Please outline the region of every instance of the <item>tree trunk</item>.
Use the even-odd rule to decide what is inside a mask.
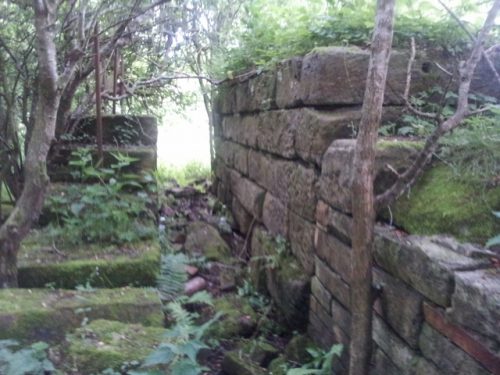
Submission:
[[[25,183],[21,194],[12,213],[0,228],[0,287],[17,287],[17,255],[20,243],[30,230],[32,224],[38,217],[41,211],[47,186],[49,181],[46,169],[46,160],[50,145],[54,136],[57,111],[60,95],[57,70],[56,49],[54,41],[54,28],[56,12],[56,0],[33,0],[33,5],[35,12],[35,28],[39,71],[38,72],[39,96],[32,136],[29,142],[25,164]]]
[[[353,164],[352,197],[352,209],[354,221],[353,225],[352,240],[353,253],[351,267],[351,304],[352,312],[349,375],[368,375],[372,350],[372,246],[374,234],[375,217],[373,188],[375,151],[384,98],[386,79],[393,34],[394,0],[378,0],[376,22],[371,49],[371,55],[362,110],[362,117],[360,122]]]

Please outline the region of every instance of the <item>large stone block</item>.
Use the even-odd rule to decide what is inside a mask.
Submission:
[[[329,327],[333,327],[333,321],[331,316],[329,312],[329,305],[327,311],[322,303],[320,299],[319,299],[313,294],[310,299],[310,310],[325,326]],[[313,278],[312,281],[311,288],[314,288],[314,284],[318,285],[317,279]],[[312,289],[312,290],[314,294],[314,289]]]
[[[262,208],[265,194],[264,190],[250,180],[245,178],[239,173],[231,169],[230,179],[231,183],[231,189],[234,196],[238,199],[242,206],[258,220],[262,217]]]
[[[248,173],[248,149],[236,143],[230,141],[226,141],[220,140],[217,147],[217,155],[227,166],[235,169],[239,172],[245,175]]]
[[[289,209],[309,220],[314,221],[316,201],[316,189],[317,175],[314,169],[306,167],[300,164],[291,161],[280,159],[254,151],[250,151],[249,156],[249,175],[251,179],[269,191],[275,196],[280,198]]]
[[[290,108],[295,107],[301,104],[300,91],[300,80],[302,65],[302,57],[296,57],[282,61],[278,66],[276,74],[276,103],[279,108]]]
[[[308,310],[310,294],[310,276],[305,272],[297,261],[291,256],[281,256],[278,261],[278,266],[275,268],[267,268],[267,289],[274,302],[281,312],[284,319],[290,327],[297,328],[305,328],[308,321]]]
[[[316,227],[315,238],[315,246],[317,255],[335,272],[342,277],[343,281],[349,284],[350,282],[352,249],[333,236]]]
[[[313,309],[313,302],[320,304],[326,315],[331,315],[331,296],[327,289],[324,287],[315,275],[311,280],[311,291],[312,295],[310,303],[311,303],[311,309]]]
[[[292,212],[289,212],[289,238],[292,252],[299,261],[307,274],[311,276],[314,272],[314,243],[315,225]]]
[[[238,84],[236,91],[236,112],[242,113],[249,112],[254,112],[268,110],[275,107],[275,101],[276,73],[272,71],[267,71]]]
[[[219,87],[218,95],[220,99],[220,110],[221,114],[231,114],[235,112],[236,108],[236,94],[237,86],[236,82],[229,82]]]
[[[351,244],[352,230],[353,221],[352,217],[344,214],[334,209],[322,200],[319,199],[316,210],[316,224],[323,230],[332,234],[343,242],[349,245]]]
[[[322,167],[322,171],[320,179],[319,196],[325,201],[338,210],[349,213],[352,211],[352,191],[351,187],[352,171],[352,163],[354,155],[355,145],[356,140],[336,140],[330,145],[323,158]],[[411,161],[422,145],[418,142],[393,140],[380,140],[377,145],[375,165],[375,192],[379,193],[384,191],[394,183],[398,176],[393,171],[402,172],[410,165]]]
[[[344,282],[340,276],[330,269],[322,260],[315,256],[315,274],[318,279],[322,283],[335,299],[339,301],[345,308],[350,309],[350,289],[347,283]]]
[[[350,336],[351,328],[351,316],[350,312],[346,309],[333,297],[331,300],[331,312],[332,318],[336,325],[344,332],[346,336]]]
[[[275,111],[267,111],[260,114],[259,129],[257,137],[257,145],[258,149],[287,158],[295,158],[295,152],[294,146],[296,134],[295,124],[290,118],[289,111],[277,110]]]
[[[418,340],[423,318],[422,303],[423,297],[410,288],[403,282],[378,269],[375,268],[373,274],[374,278],[374,282],[382,287],[382,293],[380,297],[381,307],[381,312],[384,319],[398,335],[406,341],[411,347],[416,349],[418,345]]]
[[[370,51],[352,47],[327,47],[315,49],[303,58],[300,80],[300,96],[304,104],[311,105],[346,105],[361,104],[363,100],[366,82]],[[405,88],[408,62],[408,55],[404,53],[393,51],[390,58],[384,103],[389,104],[403,104],[402,96]],[[412,73],[412,92],[419,92],[435,84],[437,68],[433,69],[433,65],[426,64],[423,71],[423,61],[416,60]]]
[[[496,341],[500,343],[500,269],[491,269],[487,270],[480,270],[468,272],[455,272],[455,289],[452,298],[452,307],[448,310],[448,315],[452,321],[457,323]]]
[[[419,347],[423,355],[432,362],[442,371],[447,374],[487,375],[489,372],[450,341],[427,324],[424,324],[419,341]]]
[[[469,258],[435,242],[429,237],[409,236],[399,240],[390,232],[378,234],[375,239],[374,258],[378,265],[393,275],[404,281],[433,302],[442,306],[449,306],[454,284],[454,271],[473,269],[488,264],[488,261]]]
[[[373,321],[373,339],[378,346],[387,356],[400,370],[400,375],[436,375],[443,374],[431,363],[422,357],[416,352],[410,349],[379,317],[375,315]]]
[[[246,210],[236,197],[233,197],[232,202],[231,209],[232,213],[237,225],[238,230],[243,234],[247,234],[250,229],[253,220],[253,216]]]
[[[332,345],[336,343],[333,331],[331,326],[325,325],[319,317],[314,313],[310,310],[309,319],[309,323],[307,329],[308,335],[314,339],[315,343],[324,349],[330,349]]]
[[[222,131],[224,137],[237,143],[251,147],[255,147],[257,144],[257,137],[259,133],[260,121],[260,116],[256,114],[250,114],[242,116],[238,115],[224,117],[222,124]]]
[[[288,232],[288,210],[284,203],[273,195],[271,193],[267,192],[264,199],[263,208],[262,219],[263,223],[270,233],[276,235],[280,235],[287,238]]]
[[[370,375],[401,375],[401,372],[387,356],[380,348],[376,348],[374,353],[374,364],[370,371]]]
[[[295,150],[300,159],[320,165],[323,155],[333,140],[343,138],[351,138],[353,134],[353,129],[356,128],[361,117],[361,113],[359,109],[342,109],[333,111],[317,110],[310,108],[303,108],[287,111],[288,119],[289,123],[293,124],[296,132],[295,141]]]

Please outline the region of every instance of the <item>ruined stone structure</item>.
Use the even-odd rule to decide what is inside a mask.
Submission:
[[[249,79],[231,82],[223,87],[215,107],[216,165],[214,187],[219,198],[231,208],[239,231],[248,235],[251,254],[256,260],[268,255],[278,258],[278,265],[252,274],[256,286],[269,292],[290,322],[303,323],[314,340],[326,347],[336,342],[344,344],[344,354],[336,366],[341,374],[347,368],[351,305],[349,300],[351,225],[350,167],[354,148],[353,133],[359,121],[369,54],[357,49],[331,48],[316,50],[305,56],[284,61],[276,70],[255,75]],[[500,273],[478,247],[460,244],[450,237],[427,237],[408,235],[387,226],[378,226],[374,254],[374,280],[383,290],[375,302],[373,337],[375,345],[373,374],[395,375],[404,374],[500,374]],[[421,145],[409,141],[385,140],[379,143],[377,160],[376,191],[383,190],[395,177],[394,170],[403,170]],[[396,121],[401,112],[401,95],[405,85],[407,57],[401,53],[393,53],[390,65],[384,115],[386,120]],[[418,91],[436,82],[435,72],[422,60],[416,60],[413,90]],[[285,255],[275,239],[279,234],[288,240],[292,255]]]
[[[103,116],[103,150],[104,166],[117,162],[111,153],[121,153],[137,159],[128,166],[127,170],[134,173],[139,173],[143,171],[152,171],[156,170],[157,150],[157,123],[156,118],[148,116],[116,115]],[[96,125],[95,116],[83,119],[77,123],[71,135],[60,140],[52,146],[48,159],[48,171],[52,182],[66,182],[72,180],[70,161],[72,152],[80,148],[89,148],[97,158],[96,133]]]

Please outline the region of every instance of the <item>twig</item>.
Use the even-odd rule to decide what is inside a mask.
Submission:
[[[416,51],[415,43],[415,39],[413,36],[411,39],[411,52],[410,57],[408,62],[407,71],[406,83],[403,97],[404,97],[405,101],[408,102],[409,95],[411,82],[412,74],[412,67],[415,59]]]
[[[242,258],[244,253],[247,251],[248,243],[255,224],[256,218],[254,217],[248,230],[245,240],[244,244],[241,251],[239,255],[239,258]]]

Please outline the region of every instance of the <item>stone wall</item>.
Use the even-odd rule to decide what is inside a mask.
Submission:
[[[285,319],[305,323],[310,334],[318,344],[326,347],[337,342],[344,344],[344,354],[335,367],[342,374],[348,366],[348,347],[350,332],[351,195],[350,180],[354,141],[352,137],[359,121],[368,61],[367,52],[350,48],[318,49],[305,56],[284,61],[274,71],[257,74],[247,79],[231,82],[222,88],[215,109],[216,161],[214,187],[218,197],[231,208],[239,231],[249,238],[251,255],[256,259],[271,255],[285,259],[286,267],[267,268],[265,274],[253,273],[254,285],[267,291],[285,312]],[[372,374],[500,374],[500,273],[484,250],[470,245],[461,245],[452,238],[440,236],[428,237],[408,235],[389,226],[378,226],[376,235],[374,281],[382,289],[374,305],[373,339],[375,344]],[[378,145],[376,165],[376,190],[382,190],[394,181],[397,172],[405,168],[422,145],[416,142],[383,139]],[[407,55],[395,52],[391,58],[383,120],[397,122],[402,110],[401,96],[406,75]],[[420,56],[413,71],[414,91],[436,84],[438,74]],[[282,257],[280,246],[272,239],[279,235],[289,240],[292,256]]]

